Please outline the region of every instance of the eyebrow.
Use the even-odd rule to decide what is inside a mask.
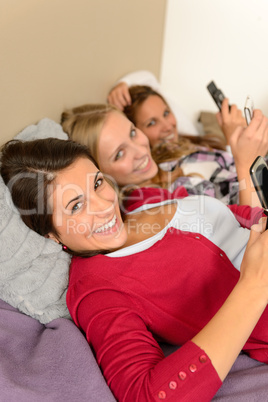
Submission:
[[[155,120],[158,118],[153,115],[151,116],[150,116],[141,123],[146,124],[148,124],[146,123],[152,121],[150,120]]]
[[[79,195],[69,201],[66,206],[65,209],[67,209],[68,205],[73,202],[78,200],[81,199],[82,195]]]
[[[69,204],[82,198],[82,195],[79,195],[73,198],[74,199],[69,200],[66,206],[65,207],[66,210],[67,208],[69,205]],[[97,171],[94,179],[94,184],[95,184],[98,178],[98,176],[100,173],[100,171]]]
[[[96,173],[94,180],[94,184],[95,184],[98,178],[98,175],[101,173],[99,169]]]

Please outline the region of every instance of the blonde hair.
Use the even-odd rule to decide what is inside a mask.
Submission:
[[[81,144],[87,146],[95,160],[99,163],[98,150],[98,146],[99,136],[109,113],[116,111],[123,114],[121,111],[114,106],[105,104],[86,104],[84,105],[65,110],[61,116],[61,124],[65,133],[67,133],[70,139]]]

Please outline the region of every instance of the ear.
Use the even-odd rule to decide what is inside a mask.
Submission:
[[[52,233],[51,232],[46,235],[45,236],[45,237],[50,239],[59,244],[60,244],[60,242],[58,238]]]

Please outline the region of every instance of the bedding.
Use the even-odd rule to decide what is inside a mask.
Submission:
[[[68,282],[68,276],[70,257],[54,242],[39,235],[28,228],[22,221],[18,213],[12,203],[9,191],[0,176],[0,297],[14,307],[38,320],[44,324],[56,318],[63,317],[70,317],[66,306],[65,299]]]
[[[70,318],[65,300],[68,283],[68,276],[70,260],[70,256],[62,250],[61,246],[49,239],[44,238],[28,228],[22,221],[18,212],[12,202],[9,191],[0,176],[0,298],[21,311],[44,323],[60,317]],[[15,139],[24,140],[30,140],[52,136],[62,139],[67,139],[67,135],[62,130],[61,126],[49,119],[43,119],[36,125],[29,126],[18,135]]]
[[[205,111],[201,111],[198,120],[202,125],[203,131],[205,135],[214,135],[225,140],[225,138],[224,134],[219,125],[217,121],[216,114],[211,112]]]
[[[0,365],[0,401],[41,402],[71,402],[75,401],[84,402],[116,402],[105,381],[86,340],[72,321],[62,318],[56,319],[47,324],[43,324],[19,311],[0,299],[0,354],[1,358]],[[239,355],[231,371],[213,400],[219,402],[243,402],[266,401],[268,392],[268,365],[256,361],[245,355]],[[173,351],[174,347],[167,345],[161,345],[166,355]]]
[[[61,247],[52,241],[39,236],[24,225],[12,203],[8,190],[0,176],[0,379],[0,401],[43,402],[60,401],[111,402],[115,400],[105,381],[88,344],[83,335],[70,319],[65,300],[66,291],[68,284],[69,256],[61,250]],[[228,402],[239,402],[266,401],[268,392],[268,365],[256,361],[245,355],[239,355],[231,371],[213,400]],[[58,124],[48,119],[43,119],[37,125],[27,127],[17,138],[23,140],[53,136],[64,139],[68,138]],[[166,355],[175,348],[168,345],[161,345]]]
[[[33,402],[72,401],[116,402],[106,383],[85,338],[71,320],[61,318],[53,320],[49,323],[42,324],[36,320],[20,312],[0,299],[0,401],[7,402]]]
[[[236,360],[228,376],[212,401],[222,402],[263,402],[268,400],[268,365],[264,364],[252,359],[245,354],[241,354]]]

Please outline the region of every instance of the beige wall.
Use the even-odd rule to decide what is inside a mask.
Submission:
[[[0,145],[10,139],[26,126],[35,123],[43,117],[48,117],[58,122],[63,109],[87,102],[104,102],[108,90],[114,81],[124,74],[139,69],[149,69],[159,78],[161,61],[165,14],[166,0],[0,0],[0,110]]]

